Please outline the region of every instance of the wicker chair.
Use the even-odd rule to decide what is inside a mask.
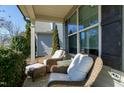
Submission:
[[[64,59],[65,55],[65,51],[63,49],[61,55],[59,58],[55,58],[55,56],[53,59],[53,56],[50,58],[44,60],[44,64],[46,64],[47,68],[47,72],[50,72],[50,70],[53,65],[57,65],[57,61],[60,61]],[[58,51],[58,50],[57,49],[57,51]],[[56,52],[55,51],[55,53],[56,53]]]
[[[61,80],[55,80],[53,79],[54,80],[49,79],[48,86],[49,87],[83,87],[81,86],[85,87],[89,87],[92,86],[92,85],[97,77],[102,68],[103,64],[102,59],[100,57],[92,56],[90,57],[93,57],[94,61],[94,63],[92,67],[87,75],[86,79],[83,81],[75,81],[65,80],[67,81]],[[53,67],[52,65],[51,72],[56,73],[63,73],[67,74],[67,70],[68,66],[62,66],[60,67],[56,65],[54,65]]]

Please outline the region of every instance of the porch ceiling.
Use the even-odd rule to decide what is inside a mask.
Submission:
[[[64,19],[69,12],[70,10],[71,12],[71,8],[72,9],[76,6],[70,5],[19,5],[20,10],[21,10],[24,15],[24,16],[29,17],[32,21],[39,20],[49,21],[58,22],[63,22]]]

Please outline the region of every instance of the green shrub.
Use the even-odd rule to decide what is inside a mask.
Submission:
[[[26,41],[27,45],[27,51],[28,55],[27,53],[28,57],[30,54],[30,47],[31,43],[30,45],[31,39],[31,32],[30,25],[31,27],[31,22],[29,22],[31,21],[27,22],[25,29],[26,28],[25,34],[24,32],[26,40],[27,42]]]
[[[24,55],[20,52],[18,52],[14,50],[8,48],[2,47],[0,47],[0,86],[2,86],[9,87],[7,86],[11,87],[15,86],[13,87],[21,86],[24,79],[24,73],[26,64],[24,60]]]
[[[11,48],[17,51],[21,51],[25,56],[26,57],[30,56],[29,55],[29,51],[28,48],[27,39],[23,36],[14,36],[13,38],[12,36],[11,44]]]
[[[58,33],[57,24],[53,30],[52,41],[52,56],[54,54],[56,50],[60,49],[59,38]]]

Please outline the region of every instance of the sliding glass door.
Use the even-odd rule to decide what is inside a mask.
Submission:
[[[98,55],[98,6],[84,5],[85,6],[81,6],[75,10],[75,12],[66,20],[66,24],[67,28],[66,29],[68,33],[68,43],[69,53],[71,53],[76,54],[78,51],[79,50],[79,52],[85,52],[93,54]],[[77,49],[78,47],[79,49]]]
[[[79,9],[79,25],[80,41],[80,52],[88,53],[98,55],[98,6],[81,6]]]

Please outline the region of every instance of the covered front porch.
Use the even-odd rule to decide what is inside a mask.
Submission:
[[[92,25],[88,26],[82,30],[82,27],[79,27],[79,7],[81,6],[69,5],[65,5],[47,6],[24,5],[20,5],[19,7],[23,14],[26,19],[26,17],[30,18],[32,24],[31,27],[31,63],[35,63],[37,62],[36,59],[35,49],[36,49],[35,45],[36,41],[35,42],[36,34],[36,23],[37,21],[46,22],[51,22],[55,23],[57,22],[63,24],[63,45],[66,45],[62,48],[67,51],[67,54],[71,55],[73,58],[74,54],[79,53],[83,50],[80,49],[87,46],[81,46],[80,40],[79,38],[81,37],[80,33],[83,34],[82,32],[90,31],[90,29],[95,29],[94,32],[95,32],[97,28],[98,31],[97,42],[95,42],[97,46],[97,52],[96,50],[96,46],[92,49],[88,51],[89,53],[92,52],[96,54],[97,56],[101,57],[102,53],[102,37],[101,30],[102,32],[101,23],[101,16],[102,18],[101,11],[101,6],[98,6],[97,9],[98,10],[97,12],[93,10],[92,12],[94,13],[92,19],[95,19],[94,15],[97,16],[98,20],[96,20],[90,23]],[[113,69],[109,66],[104,65],[102,70],[100,73],[100,74],[93,85],[93,86],[100,87],[109,87],[120,86],[124,86],[123,81],[124,80],[123,77],[124,76],[123,72]],[[32,82],[30,78],[27,78],[25,81],[23,86],[26,87],[32,86],[33,87],[45,87],[49,78],[49,74],[48,74],[44,77],[42,77],[38,79],[34,82]],[[77,27],[73,26],[73,29],[77,31],[74,31],[73,30],[68,33],[66,28],[67,24],[67,19],[68,19],[72,16],[74,17],[75,16],[76,16],[76,20],[72,18],[72,24],[74,20],[74,25]],[[72,43],[69,42],[69,38],[71,42],[71,40],[72,40],[76,41]],[[87,40],[88,44],[87,43],[89,49],[89,42],[91,42]],[[91,8],[94,8],[94,6],[91,6]],[[75,45],[73,46],[71,48],[71,45]],[[73,13],[75,15],[73,16]],[[88,39],[90,38],[85,38]],[[42,58],[41,59],[43,62]],[[75,12],[76,10],[76,14]],[[69,45],[70,43],[70,47]],[[75,46],[76,44],[76,48]],[[85,52],[85,49],[84,50]],[[75,23],[76,22],[76,24]]]
[[[102,70],[96,80],[92,86],[95,87],[124,87],[124,84],[119,81],[115,80],[112,76],[112,74],[110,68],[106,66],[104,66]],[[37,81],[33,82],[32,83],[32,79],[28,77],[27,79],[26,77],[25,83],[24,81],[23,87],[46,87],[47,86],[50,74],[45,75],[47,76],[41,77],[35,80]]]
[[[62,24],[63,28],[63,35],[65,34],[64,27],[64,22],[66,18],[67,18],[69,14],[73,12],[77,7],[77,6],[70,5],[68,6],[66,5],[62,6],[64,5],[49,6],[45,5],[47,6],[42,6],[38,5],[40,6],[35,5],[37,6],[33,5],[19,5],[19,8],[24,16],[25,20],[26,18],[30,18],[32,24],[31,25],[31,63],[35,63],[37,61],[35,60],[36,54],[36,45],[35,47],[37,37],[36,34],[37,30],[35,29],[40,29],[41,28],[37,26],[37,28],[36,28],[37,22],[45,22],[54,23],[58,23]],[[63,40],[62,44],[65,45],[65,44],[63,43],[67,42],[65,40],[66,37],[64,35],[64,38],[61,34],[61,38],[63,38]],[[63,47],[65,50],[65,46]]]

